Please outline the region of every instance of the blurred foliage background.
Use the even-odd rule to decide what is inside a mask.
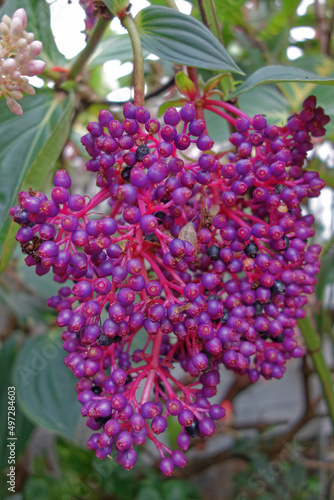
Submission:
[[[17,443],[16,494],[8,494],[8,498],[19,500],[71,500],[86,499],[185,500],[205,498],[231,500],[322,500],[334,498],[334,444],[330,423],[310,356],[292,363],[283,381],[261,382],[255,391],[244,378],[223,373],[223,384],[218,398],[228,409],[227,417],[219,425],[219,434],[214,443],[193,440],[188,466],[177,473],[173,479],[163,479],[148,450],[144,450],[134,470],[126,472],[113,460],[100,462],[85,446],[86,432],[80,420],[79,405],[76,400],[74,376],[63,366],[63,353],[53,311],[47,308],[46,298],[56,292],[57,287],[49,275],[39,278],[25,264],[17,248],[11,258],[10,227],[5,215],[1,221],[1,232],[7,235],[2,248],[2,269],[9,265],[0,277],[0,378],[1,390],[0,437],[2,449],[6,451],[6,428],[7,387],[15,384],[17,393],[16,422]],[[108,30],[75,86],[76,98],[63,93],[71,90],[71,82],[62,83],[62,69],[72,64],[57,48],[50,27],[49,4],[43,0],[1,1],[2,12],[24,6],[37,38],[43,41],[48,70],[35,83],[39,88],[36,98],[24,97],[24,114],[19,126],[1,100],[0,105],[0,164],[1,204],[11,206],[8,194],[22,184],[48,187],[55,169],[59,167],[67,169],[74,180],[73,192],[85,190],[89,195],[95,188],[84,169],[85,153],[80,144],[80,137],[88,121],[94,121],[100,109],[109,105],[116,117],[121,111],[120,102],[131,97],[132,69],[132,53],[129,38],[112,23],[113,30]],[[291,65],[323,76],[334,77],[333,42],[334,2],[330,0],[215,0],[224,45],[247,76],[265,65],[280,64]],[[298,110],[307,95],[316,94],[319,103],[332,118],[325,141],[319,144],[308,163],[308,168],[318,170],[328,186],[319,199],[313,200],[307,209],[316,216],[317,233],[315,240],[323,245],[321,270],[316,291],[308,306],[309,324],[319,336],[327,365],[333,369],[334,261],[334,94],[332,86],[291,82],[256,87],[239,97],[240,107],[249,114],[263,113],[271,123],[282,124],[289,115]],[[164,101],[181,98],[173,78],[182,67],[153,56],[145,51],[147,106],[157,112]],[[51,5],[54,16],[59,7],[64,22],[79,13],[78,1],[54,0]],[[221,145],[227,140],[229,132],[214,115],[207,113],[209,134]],[[0,490],[7,499],[6,452],[0,456]],[[26,142],[32,140],[36,126],[38,131],[38,149],[29,151],[30,157],[23,157]],[[201,19],[197,1],[181,1],[184,10]],[[214,75],[214,71],[198,70],[200,80],[204,82]],[[39,162],[37,152],[42,149],[49,159],[48,167]],[[168,438],[172,447],[175,442],[177,430],[169,426]],[[7,149],[12,151],[12,162],[8,163]],[[132,2],[144,8],[148,2]],[[149,3],[164,5],[164,0]],[[74,109],[74,119],[68,121]]]

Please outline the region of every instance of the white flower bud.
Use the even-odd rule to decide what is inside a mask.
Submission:
[[[22,82],[21,85],[22,90],[29,95],[35,95],[36,92],[34,87],[32,87],[29,83],[25,82]]]
[[[28,46],[27,48],[22,50],[17,54],[16,59],[19,65],[21,66],[29,62],[30,60],[30,56]]]
[[[19,100],[23,98],[23,93],[20,91],[12,91],[11,93],[11,97],[16,100]]]
[[[23,31],[23,25],[21,19],[17,18],[15,19],[13,19],[11,24],[10,33],[17,38],[21,36]]]
[[[19,8],[21,9],[16,10],[13,15],[12,17],[13,21],[15,19],[20,19],[21,22],[24,29],[27,25],[27,16],[26,12],[24,8]]]
[[[23,114],[23,110],[21,106],[15,100],[11,98],[7,98],[6,101],[9,108],[13,113],[19,116],[20,116]]]
[[[21,88],[18,84],[18,83],[15,84],[9,83],[7,81],[6,86],[7,90],[11,92],[14,91],[19,90],[20,92]]]
[[[9,34],[9,27],[3,22],[1,22],[0,25],[0,31],[3,37],[4,36]]]
[[[28,43],[26,39],[25,38],[21,38],[16,42],[16,47],[17,45],[18,49],[23,49],[27,47]]]
[[[31,44],[34,40],[34,34],[30,32],[29,32],[25,34],[25,38],[26,38],[28,44]]]
[[[9,29],[11,25],[11,19],[8,15],[4,15],[2,18],[2,23],[6,23],[5,24]]]

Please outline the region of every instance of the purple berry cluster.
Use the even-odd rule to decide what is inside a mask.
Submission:
[[[90,122],[82,142],[91,158],[85,165],[95,175],[100,191],[91,199],[70,192],[71,180],[65,169],[56,173],[50,200],[38,191],[21,192],[11,214],[20,226],[16,238],[27,256],[25,260],[40,275],[53,271],[55,280],[62,285],[57,296],[48,298],[48,304],[58,312],[57,324],[64,329],[62,337],[67,355],[64,362],[79,380],[76,387],[83,417],[87,417],[87,425],[93,432],[87,444],[101,460],[115,451],[123,469],[131,469],[138,458],[134,446],[153,440],[161,457],[160,468],[169,477],[176,466],[184,467],[186,463],[184,452],[189,448],[192,438],[211,436],[216,432],[215,422],[226,414],[221,405],[209,400],[216,395],[222,365],[238,374],[248,374],[251,381],[283,377],[287,360],[302,356],[304,352],[295,339],[298,319],[303,317],[308,294],[313,292],[319,267],[320,245],[307,245],[307,240],[314,235],[313,218],[302,205],[303,200],[318,196],[324,185],[318,174],[304,169],[307,152],[313,148],[312,138],[323,137],[328,119],[312,95],[304,101],[302,111],[290,117],[285,127],[268,125],[264,116],[258,114],[252,119],[230,104],[204,99],[204,106],[232,122],[236,130],[229,139],[236,151],[226,154],[212,152],[213,140],[207,135],[205,122],[197,117],[195,105],[189,101],[179,110],[169,107],[160,123],[146,108],[124,104],[124,121],[116,120],[108,109],[100,111],[98,122]],[[167,416],[174,416],[179,421],[178,450],[172,451],[157,437],[167,430]],[[97,216],[98,206],[107,199],[109,204],[108,214]],[[187,373],[186,382],[172,373],[178,365]],[[220,108],[236,114],[234,119]]]

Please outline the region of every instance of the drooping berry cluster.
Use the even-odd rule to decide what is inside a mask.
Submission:
[[[303,212],[302,199],[318,196],[324,185],[318,174],[303,169],[307,153],[313,146],[310,138],[322,136],[328,119],[313,96],[305,100],[301,114],[290,117],[285,127],[268,125],[264,116],[258,115],[251,119],[229,104],[218,101],[204,101],[204,106],[232,122],[236,129],[229,139],[236,151],[227,155],[212,153],[213,142],[207,134],[205,121],[197,118],[194,104],[188,103],[179,111],[171,107],[165,113],[162,124],[143,107],[125,104],[123,122],[114,119],[109,111],[101,110],[98,122],[90,122],[82,142],[91,158],[86,165],[88,170],[95,173],[100,192],[90,200],[68,192],[72,181],[64,170],[56,172],[51,199],[36,191],[18,193],[18,206],[12,208],[13,219],[21,225],[17,235],[28,265],[35,265],[38,275],[53,271],[55,280],[65,285],[47,303],[58,311],[57,324],[63,328],[64,349],[68,352],[65,362],[79,380],[76,387],[87,424],[94,432],[87,444],[102,459],[116,449],[118,460],[126,470],[132,468],[137,456],[134,447],[149,438],[155,443],[161,456],[161,471],[172,476],[175,465],[183,467],[186,462],[184,454],[194,436],[211,436],[216,430],[214,420],[224,417],[224,408],[209,401],[216,394],[222,365],[239,374],[247,374],[253,383],[261,376],[266,379],[283,377],[287,359],[303,356],[303,350],[294,338],[298,318],[302,318],[308,294],[313,292],[319,265],[319,245],[307,246],[307,240],[314,235],[312,215]],[[155,437],[166,430],[168,415],[176,416],[181,427],[177,442],[181,450],[171,451]],[[173,375],[173,368],[179,365],[191,376],[187,383]],[[97,206],[107,199],[110,204],[108,215],[96,217]],[[221,110],[222,106],[238,115],[236,120]],[[69,278],[75,283],[70,286],[65,283]]]
[[[34,33],[24,31],[27,25],[27,15],[24,9],[20,8],[14,12],[12,18],[6,15],[4,15],[0,23],[0,97],[3,95],[10,110],[17,115],[22,115],[23,111],[21,105],[16,101],[23,98],[23,91],[31,95],[35,95],[35,89],[29,83],[28,77],[38,75],[44,70],[46,65],[44,61],[34,59],[41,53],[43,47],[41,42],[37,40],[34,41]]]

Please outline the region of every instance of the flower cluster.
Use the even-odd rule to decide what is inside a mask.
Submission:
[[[175,466],[183,467],[187,461],[183,452],[190,446],[191,438],[210,436],[216,431],[215,421],[221,419],[225,412],[221,405],[210,401],[216,394],[222,366],[255,382],[259,377],[279,379],[284,375],[287,360],[302,356],[304,351],[295,338],[297,320],[303,317],[308,294],[313,292],[319,267],[320,245],[307,245],[307,240],[314,236],[313,217],[302,208],[302,200],[318,196],[324,184],[317,173],[303,169],[307,153],[313,148],[312,137],[321,137],[329,120],[312,95],[304,101],[302,111],[290,117],[285,127],[269,126],[262,114],[252,119],[230,104],[212,100],[204,101],[204,106],[230,121],[237,130],[229,137],[235,152],[213,153],[213,140],[207,135],[205,122],[197,117],[195,106],[188,101],[180,110],[168,108],[161,123],[145,108],[124,104],[124,121],[116,121],[109,110],[101,110],[98,122],[90,122],[82,142],[91,158],[85,165],[95,175],[100,191],[91,199],[68,192],[72,182],[65,170],[58,170],[50,199],[38,191],[19,192],[18,203],[10,212],[20,227],[16,237],[25,253],[27,266],[35,266],[39,276],[53,270],[55,280],[62,284],[59,294],[48,299],[48,304],[58,312],[57,324],[63,328],[64,348],[68,353],[64,361],[78,379],[76,389],[88,427],[94,431],[87,444],[101,459],[115,451],[124,469],[132,469],[137,457],[134,447],[151,439],[161,455],[160,469],[165,475],[172,475]],[[167,429],[167,415],[176,417],[181,427],[177,440],[180,449],[172,451],[156,437]],[[109,213],[97,217],[99,205],[108,199]],[[173,373],[176,368],[187,373],[182,379]]]
[[[35,90],[29,83],[28,77],[40,74],[45,68],[45,62],[34,59],[42,52],[42,42],[34,40],[34,34],[25,31],[27,24],[27,17],[25,9],[21,8],[15,11],[12,18],[6,15],[4,15],[0,24],[0,96],[4,96],[8,106],[13,113],[17,115],[22,115],[23,111],[21,106],[17,101],[23,98],[23,92],[31,95],[35,95]]]

